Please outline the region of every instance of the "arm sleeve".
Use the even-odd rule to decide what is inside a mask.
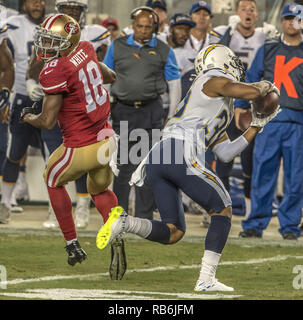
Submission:
[[[164,69],[165,80],[169,81],[172,80],[176,80],[181,78],[180,70],[179,69],[176,58],[174,52],[172,48],[170,48],[166,63]]]
[[[114,62],[114,42],[112,42],[106,53],[103,63],[109,67],[111,69],[115,71]]]
[[[44,93],[48,94],[52,94],[67,93],[69,92],[67,80],[68,78],[68,72],[65,71],[59,63],[55,67],[51,67],[45,68],[42,70],[40,74],[39,81],[42,87]]]
[[[262,79],[264,71],[264,45],[262,45],[257,52],[257,53],[252,63],[251,67],[247,70],[245,80],[246,83],[251,83],[260,81]],[[235,108],[249,109],[250,103],[248,100],[236,99],[234,103]]]
[[[169,89],[169,101],[170,99],[169,112],[168,117],[170,118],[174,113],[179,102],[180,102],[181,98],[181,80],[179,79],[175,79],[177,80],[173,80],[167,81]]]
[[[241,136],[231,142],[229,139],[215,145],[212,149],[212,150],[219,159],[223,162],[228,163],[244,150],[248,145],[249,143],[246,139],[246,138],[241,135]]]

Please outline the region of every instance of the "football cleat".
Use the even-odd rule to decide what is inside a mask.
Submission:
[[[87,258],[87,254],[86,253],[81,247],[78,241],[76,240],[75,240],[70,244],[65,247],[65,248],[68,254],[68,259],[67,261],[69,265],[73,266],[78,262],[80,263]]]
[[[126,271],[127,267],[126,254],[125,255],[124,240],[120,237],[115,237],[111,243],[111,261],[109,269],[109,272],[111,280],[121,280],[123,277]]]
[[[109,212],[109,217],[105,224],[102,226],[97,235],[96,239],[96,243],[97,247],[101,250],[105,248],[112,240],[123,233],[125,229],[125,220],[127,216],[127,214],[122,207],[118,206],[113,208],[112,208],[110,214]]]
[[[208,291],[206,292],[215,291],[234,291],[234,289],[225,285],[224,284],[219,282],[216,278],[212,278],[214,279],[207,281],[198,280],[194,289],[195,292],[201,292]]]
[[[0,203],[0,224],[8,224],[10,220],[10,209],[4,204]]]
[[[18,204],[15,197],[15,194],[14,191],[11,197],[10,204],[10,211],[13,213],[21,213],[23,212],[23,208],[20,206]]]
[[[77,228],[85,228],[87,227],[89,222],[90,208],[90,197],[78,197],[77,203],[75,211],[75,223]]]

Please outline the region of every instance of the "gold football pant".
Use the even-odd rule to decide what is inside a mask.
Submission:
[[[87,180],[87,186],[88,192],[92,195],[96,195],[106,190],[111,183],[113,178],[113,174],[109,164],[111,158],[113,153],[116,149],[116,145],[114,137],[109,138],[87,146],[76,148],[65,147],[62,143],[51,155],[44,173],[44,179],[49,187],[53,188],[62,186],[81,177],[83,174],[88,173]]]

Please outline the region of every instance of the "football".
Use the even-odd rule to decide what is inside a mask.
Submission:
[[[253,106],[255,111],[262,115],[261,116],[261,117],[265,117],[271,114],[275,111],[279,104],[279,96],[276,92],[272,91],[265,96],[252,101]]]

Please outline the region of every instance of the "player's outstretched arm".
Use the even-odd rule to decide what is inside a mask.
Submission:
[[[225,96],[227,97],[243,99],[248,100],[254,100],[264,96],[269,92],[274,90],[274,85],[267,81],[262,81],[254,83],[250,83],[236,82],[224,77],[214,77],[205,83],[202,91],[207,95],[211,97]]]
[[[116,81],[116,73],[111,69],[104,64],[105,63],[100,62],[99,63],[101,70],[103,78],[103,82],[104,84],[108,84],[112,83]]]
[[[43,101],[42,112],[38,114],[35,114],[35,107],[27,108],[29,107],[23,109],[20,118],[20,122],[25,122],[35,127],[42,129],[50,130],[56,125],[58,116],[62,103],[63,98],[62,94],[46,94]]]

